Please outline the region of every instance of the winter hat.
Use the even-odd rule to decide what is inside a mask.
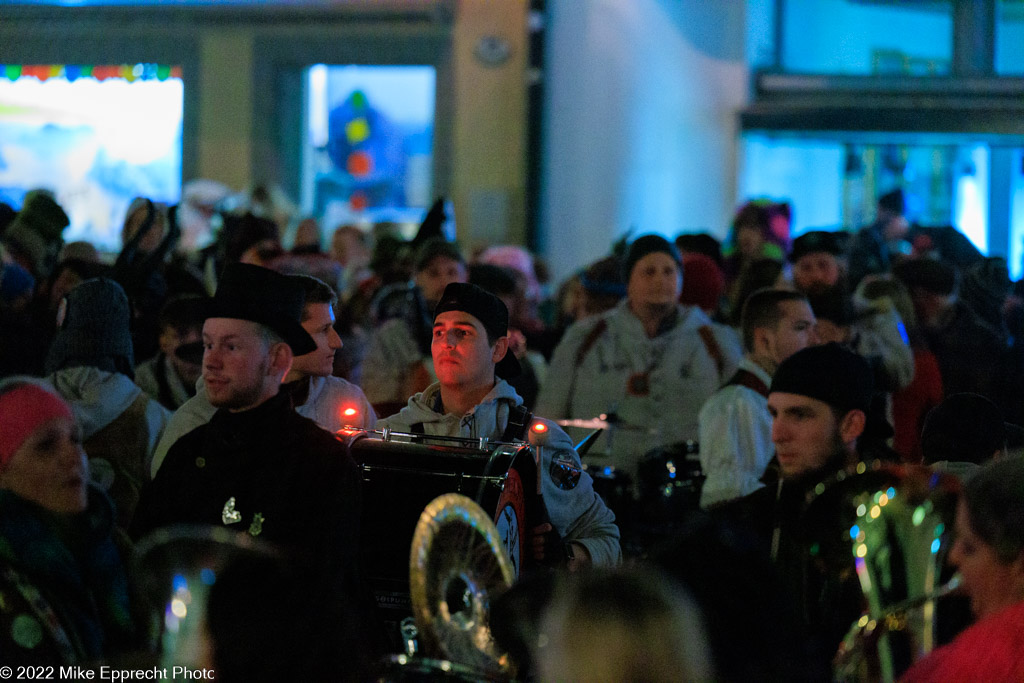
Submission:
[[[435,308],[433,316],[435,320],[442,313],[449,311],[458,311],[468,313],[479,320],[490,337],[497,338],[508,334],[509,313],[504,303],[496,296],[478,286],[467,283],[450,283],[446,287],[440,301]],[[495,374],[504,379],[516,377],[521,373],[521,365],[509,349],[503,358],[496,364]]]
[[[32,381],[8,380],[20,385],[0,395],[0,468],[5,467],[14,455],[37,428],[46,422],[61,417],[74,420],[73,413],[65,401],[53,392]]]
[[[487,248],[477,260],[482,263],[509,268],[522,274],[525,279],[526,285],[525,295],[528,301],[537,301],[541,296],[541,289],[537,278],[532,256],[529,251],[522,247],[514,245],[498,245]]]
[[[703,254],[689,253],[682,258],[686,274],[684,280],[680,298],[680,302],[687,305],[695,305],[707,312],[712,312],[718,309],[725,290],[724,274],[712,258]]]
[[[649,254],[659,252],[664,253],[674,260],[682,272],[683,264],[678,251],[673,244],[660,235],[648,234],[636,238],[629,246],[624,262],[623,275],[625,282],[629,282],[633,269],[637,262]]]
[[[4,233],[4,242],[15,252],[23,256],[26,263],[35,274],[41,274],[46,267],[46,261],[51,252],[55,252],[61,242],[61,234],[69,223],[68,217],[49,192],[44,190],[34,190],[26,194],[22,208]]]
[[[873,377],[871,367],[865,358],[833,342],[828,344],[806,348],[792,355],[780,364],[772,380],[770,391],[795,394],[820,400],[841,411],[862,410],[867,414],[870,410],[873,392]]]
[[[998,406],[982,395],[967,392],[950,395],[928,413],[923,424],[921,436],[921,447],[925,462],[929,464],[945,461],[972,462],[980,465],[992,459],[993,455],[1005,447],[1009,430],[1018,432],[1020,428],[1006,423]]]
[[[130,327],[132,313],[127,297],[121,285],[110,279],[102,277],[84,281],[69,292],[64,301],[64,315],[48,353],[45,365],[47,375],[67,367],[93,367],[134,377],[134,358]]]
[[[842,253],[842,248],[836,236],[832,231],[816,230],[804,233],[793,241],[792,250],[789,256],[789,262],[795,263],[804,256],[813,253],[824,252],[839,257]]]

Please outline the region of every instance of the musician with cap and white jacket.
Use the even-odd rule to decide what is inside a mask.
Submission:
[[[552,522],[533,527],[533,559],[548,564],[563,564],[573,571],[588,565],[614,565],[622,559],[615,517],[593,489],[593,481],[584,470],[567,434],[551,421],[534,417],[517,430],[517,424],[527,416],[520,397],[505,380],[518,374],[519,364],[508,348],[508,310],[500,299],[473,284],[449,283],[434,311],[431,350],[438,381],[414,396],[398,414],[378,421],[378,427],[405,432],[507,441],[514,437],[525,438],[541,449],[539,475],[543,499]]]

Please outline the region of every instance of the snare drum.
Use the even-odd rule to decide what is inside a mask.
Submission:
[[[360,469],[363,481],[362,532],[361,544],[367,577],[381,607],[395,616],[409,613],[409,567],[412,538],[421,513],[432,500],[445,493],[462,493],[475,501],[493,516],[511,557],[521,559],[526,527],[522,475],[510,476],[510,471],[522,470],[522,463],[533,462],[533,451],[527,444],[490,444],[477,440],[418,435],[361,432],[349,441],[350,454]]]

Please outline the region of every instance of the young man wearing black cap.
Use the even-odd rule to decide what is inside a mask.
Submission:
[[[279,390],[294,357],[316,350],[316,343],[301,325],[303,290],[295,280],[258,266],[234,264],[227,267],[209,307],[203,329],[203,377],[210,402],[219,409],[209,423],[198,427],[175,442],[152,482],[143,491],[131,530],[135,537],[170,524],[198,524],[223,526],[291,550],[293,558],[321,562],[329,582],[361,605],[356,567],[360,506],[360,475],[342,443],[311,420],[295,413],[289,395]]]
[[[519,363],[508,349],[508,310],[499,298],[474,285],[454,282],[447,286],[434,312],[431,351],[438,381],[414,396],[398,414],[382,420],[377,425],[398,431],[438,435],[503,440],[515,410],[523,401],[504,379],[519,373]],[[619,532],[612,513],[594,491],[590,476],[585,472],[568,436],[553,422],[535,418],[533,423],[542,425],[540,430],[530,429],[530,441],[541,446],[540,476],[542,481],[542,492],[554,529],[534,528],[535,536],[549,541],[545,548],[534,545],[534,559],[550,562],[550,532],[556,532],[565,543],[569,569],[576,569],[590,564],[613,565],[620,560]],[[563,471],[573,471],[573,477],[557,477]]]
[[[841,472],[851,471],[858,462],[858,442],[869,428],[873,383],[870,367],[866,360],[836,343],[804,348],[783,361],[775,372],[768,395],[768,409],[772,417],[772,434],[779,482],[715,509],[718,516],[755,533],[778,571],[778,575],[803,616],[812,660],[824,676],[843,636],[860,613],[860,591],[851,572],[841,575],[816,555],[808,538],[808,519],[804,514],[809,494]]]

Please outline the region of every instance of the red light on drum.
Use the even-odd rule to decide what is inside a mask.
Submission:
[[[537,433],[543,433],[549,430],[548,429],[547,425],[543,423],[538,422],[533,424],[532,430]]]
[[[359,412],[355,409],[353,408],[347,408],[343,410],[343,415],[347,417],[350,417],[355,415]]]

